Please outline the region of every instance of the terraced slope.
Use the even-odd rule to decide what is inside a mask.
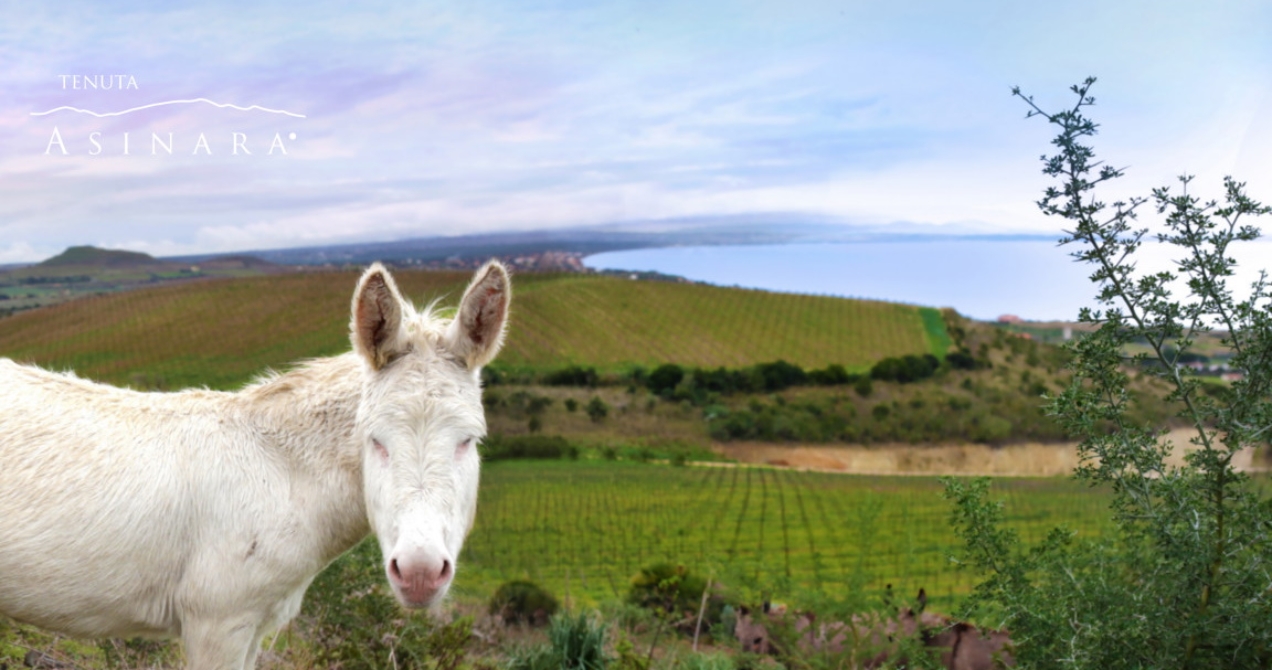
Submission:
[[[895,304],[585,275],[525,275],[514,278],[514,300],[508,344],[498,363],[505,366],[543,370],[573,363],[613,370],[633,364],[652,365],[670,362],[696,366],[737,366],[782,359],[813,369],[835,363],[860,370],[885,356],[928,352],[943,333],[931,333],[918,307]],[[268,367],[282,367],[297,359],[334,354],[347,349],[348,306],[357,275],[351,272],[317,272],[185,283],[86,298],[0,319],[0,355],[59,369],[72,369],[82,376],[141,387],[174,388],[196,385],[231,389]],[[419,304],[440,298],[444,305],[456,302],[469,276],[466,272],[396,272],[401,289]]]
[[[560,363],[578,363],[610,368],[631,364],[677,363],[695,366],[739,366],[782,359],[815,369],[835,362],[852,368],[865,367],[886,356],[929,351],[928,339],[918,307],[897,304],[676,283],[632,281],[599,276],[567,275],[523,281],[516,292],[509,349],[500,357],[503,364],[535,366]]]

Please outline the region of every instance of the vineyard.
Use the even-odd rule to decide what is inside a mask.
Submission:
[[[134,387],[172,389],[200,385],[223,389],[238,387],[270,367],[281,368],[303,358],[336,354],[348,350],[349,301],[357,276],[352,273],[297,273],[274,276],[200,281],[94,296],[9,317],[0,322],[0,355],[57,369],[71,369],[81,376]],[[404,273],[399,279],[403,290],[414,296],[458,295],[469,275],[457,273]]]
[[[781,600],[881,592],[888,583],[908,594],[923,586],[939,602],[968,591],[976,578],[952,565],[948,557],[958,542],[947,524],[951,506],[939,496],[940,484],[932,478],[863,477],[746,467],[677,467],[626,462],[518,462],[491,463],[484,470],[477,523],[466,545],[456,586],[462,591],[488,594],[502,581],[526,577],[576,601],[594,603],[621,597],[639,567],[668,560],[728,582],[791,589]],[[1038,539],[1058,523],[1086,535],[1101,531],[1107,497],[1066,479],[1011,479],[996,482],[997,494],[1006,499],[1009,518],[1025,539]]]
[[[642,282],[583,275],[519,277],[508,346],[500,356],[500,365],[540,367],[579,363],[612,370],[636,363],[648,366],[671,362],[693,367],[736,367],[783,359],[810,369],[835,363],[861,371],[884,357],[930,351],[932,340],[920,309],[910,305],[663,282]],[[935,316],[936,340],[946,337],[939,313],[928,309]]]
[[[926,352],[947,345],[937,311],[887,303],[764,292],[668,282],[632,281],[605,276],[529,274],[515,278],[510,332],[498,365],[541,370],[576,362],[613,371],[633,364],[650,365],[672,362],[693,366],[742,366],[784,358],[809,369],[836,363],[861,371],[883,357]],[[300,359],[348,351],[349,298],[358,275],[350,272],[312,272],[223,280],[206,280],[93,296],[5,318],[0,323],[0,356],[60,369],[72,369],[82,376],[142,388],[172,389],[200,385],[223,389],[237,387],[269,367],[282,368]],[[421,305],[438,297],[445,306],[455,301],[469,278],[469,273],[404,271],[395,274],[404,293]]]

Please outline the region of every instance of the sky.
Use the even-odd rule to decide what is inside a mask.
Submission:
[[[1198,176],[1194,192],[1217,195],[1223,174],[1248,181],[1252,194],[1272,202],[1272,8],[1261,2],[808,2],[801,0],[754,2],[529,2],[521,1],[305,3],[19,2],[0,0],[0,263],[37,261],[78,243],[175,255],[559,227],[748,215],[779,223],[812,220],[852,226],[932,226],[934,230],[989,233],[1056,232],[1062,225],[1039,214],[1034,203],[1046,182],[1038,167],[1052,133],[1009,93],[1017,85],[1048,109],[1070,104],[1067,86],[1096,75],[1097,154],[1129,172],[1108,195],[1109,201],[1167,183],[1184,171]]]

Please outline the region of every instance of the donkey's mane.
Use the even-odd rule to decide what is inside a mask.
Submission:
[[[309,380],[317,381],[334,373],[344,374],[346,365],[361,365],[352,351],[333,356],[302,359],[281,370],[269,368],[263,371],[242,388],[242,392],[257,397],[266,397],[294,389],[298,382]],[[440,306],[439,298],[433,300],[417,312],[412,306],[404,316],[404,324],[410,341],[417,346],[424,345],[437,348],[453,318],[454,308]]]
[[[455,308],[440,306],[441,298],[435,298],[418,311],[413,309],[404,316],[404,320],[407,331],[413,340],[417,337],[423,337],[430,345],[435,346],[439,343],[447,328],[453,320]]]

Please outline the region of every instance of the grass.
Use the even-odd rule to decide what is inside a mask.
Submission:
[[[927,307],[920,307],[919,312],[927,338],[929,346],[929,352],[942,359],[954,344],[947,330],[944,317],[938,309]]]
[[[527,275],[516,278],[509,336],[499,364],[530,369],[550,369],[577,362],[607,370],[672,362],[695,366],[742,366],[784,358],[808,369],[838,363],[861,371],[881,357],[932,350],[935,335],[916,306],[585,275]],[[117,384],[164,389],[201,385],[222,389],[237,387],[269,367],[282,368],[299,359],[347,351],[348,304],[358,275],[353,272],[315,272],[182,283],[89,297],[0,319],[0,355]],[[418,303],[440,297],[453,306],[467,282],[468,273],[404,271],[395,274],[404,292]]]
[[[741,467],[676,467],[615,461],[512,461],[486,465],[477,520],[461,558],[457,586],[461,592],[488,593],[507,579],[530,579],[575,603],[592,604],[623,597],[633,575],[642,567],[661,561],[673,561],[740,587],[743,580],[796,604],[817,594],[881,593],[887,583],[909,595],[924,587],[939,604],[969,590],[975,579],[950,563],[949,554],[958,544],[948,524],[950,506],[939,497],[940,485],[934,478],[866,477]],[[1102,531],[1107,495],[1065,479],[1012,479],[996,483],[997,494],[1006,498],[1010,524],[1033,541],[1061,522],[1084,535]]]

